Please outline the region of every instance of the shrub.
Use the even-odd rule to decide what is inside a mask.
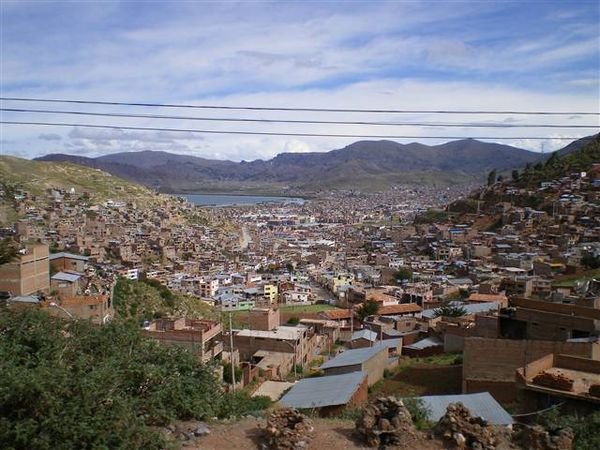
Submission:
[[[163,436],[151,427],[157,425],[165,425],[173,420],[205,419],[216,416],[223,417],[257,410],[267,405],[264,399],[249,399],[240,394],[224,394],[211,365],[203,365],[186,349],[175,346],[164,346],[143,337],[136,325],[116,322],[100,327],[85,321],[66,321],[49,315],[44,311],[29,309],[21,312],[3,308],[0,312],[0,439],[3,448],[52,449],[81,448],[130,448],[161,449],[167,446]]]
[[[413,422],[418,430],[421,430],[431,428],[432,424],[430,420],[431,411],[427,408],[422,400],[418,398],[407,398],[403,399],[403,403],[410,413],[412,418]]]

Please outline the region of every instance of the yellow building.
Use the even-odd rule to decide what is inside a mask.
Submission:
[[[270,304],[277,304],[278,300],[278,288],[277,284],[265,284],[263,289],[264,289],[263,293],[264,297],[268,300]]]

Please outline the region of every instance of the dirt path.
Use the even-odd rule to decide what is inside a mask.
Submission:
[[[184,442],[183,449],[212,450],[251,450],[260,449],[261,435],[259,426],[264,427],[266,422],[264,419],[245,419],[231,424],[210,424],[211,434],[191,441]],[[355,425],[351,420],[328,419],[315,419],[313,423],[315,430],[310,449],[319,450],[364,450],[369,449],[353,439],[352,434]],[[445,448],[437,441],[432,441],[423,436],[423,440],[411,445],[409,449],[396,449],[399,450],[441,450]]]

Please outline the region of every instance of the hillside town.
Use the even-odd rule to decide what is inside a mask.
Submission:
[[[486,394],[485,401],[499,412],[517,405],[521,413],[544,408],[558,401],[580,408],[596,408],[600,402],[600,272],[600,164],[594,164],[588,172],[573,172],[530,188],[498,180],[468,196],[471,187],[436,189],[399,186],[382,193],[334,192],[298,203],[272,203],[224,207],[199,207],[179,198],[156,194],[153,202],[108,200],[96,205],[92,193],[50,189],[42,197],[5,185],[1,194],[3,203],[13,205],[20,219],[3,229],[3,247],[9,255],[0,266],[0,290],[7,304],[16,308],[41,308],[58,317],[107,324],[119,317],[113,293],[120,282],[152,283],[205,306],[212,314],[203,317],[169,314],[136,317],[145,336],[162,343],[187,347],[203,362],[219,361],[232,370],[221,372],[228,389],[249,389],[295,409],[311,408],[326,416],[364,405],[408,360],[452,356],[456,359],[454,386],[441,393],[464,396]],[[537,197],[540,210],[526,205]]]

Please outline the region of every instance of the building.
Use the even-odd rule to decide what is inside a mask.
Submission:
[[[87,296],[77,295],[78,296],[62,297],[59,304],[45,302],[44,307],[48,307],[48,312],[56,316],[61,317],[78,318],[76,319],[88,320],[98,325],[106,324],[111,321],[114,316],[114,312],[111,299],[109,295],[91,295]]]
[[[375,346],[358,349],[347,350],[321,365],[320,369],[324,372],[325,376],[348,374],[354,372],[364,372],[368,378],[368,385],[371,386],[383,378],[384,369],[389,368],[389,363],[388,359],[389,351],[387,346],[380,344],[373,345]]]
[[[515,370],[550,353],[569,354],[569,355],[600,360],[600,344],[593,342],[566,342],[542,340],[522,340],[469,337],[464,339],[463,366],[463,393],[488,392],[498,401],[502,403],[511,403],[517,400],[519,396],[519,392],[515,383]]]
[[[60,253],[49,254],[49,259],[50,265],[55,271],[59,272],[66,271],[70,271],[82,273],[89,258],[85,256],[75,254],[66,252],[60,252]]]
[[[571,408],[581,412],[585,409],[600,409],[600,361],[591,359],[561,354],[550,353],[517,369],[516,372],[517,384],[522,394],[522,403],[527,410],[535,410],[547,408],[558,403],[567,404],[567,409]]]
[[[49,253],[47,245],[39,244],[27,245],[11,262],[0,265],[0,291],[7,291],[16,296],[26,296],[34,294],[38,292],[48,292],[50,287],[49,266]]]
[[[359,371],[345,374],[303,379],[296,383],[280,400],[280,404],[287,407],[299,409],[316,409],[321,416],[336,415],[348,408],[355,408],[364,405],[368,399],[368,382],[366,373]]]
[[[144,328],[143,334],[164,344],[173,345],[179,345],[188,348],[203,361],[208,361],[214,359],[219,359],[223,349],[223,343],[222,328],[220,323],[208,320],[200,320],[180,318],[181,319],[159,319],[152,322]]]
[[[66,272],[58,272],[51,277],[50,282],[52,293],[56,293],[60,297],[72,297],[80,294],[80,284],[81,274]]]

